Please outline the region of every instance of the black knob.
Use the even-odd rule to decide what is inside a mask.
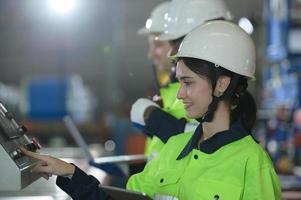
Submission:
[[[36,152],[37,149],[35,144],[33,143],[28,143],[30,144],[26,144],[25,147],[27,150],[34,152]]]
[[[22,135],[24,135],[27,131],[26,127],[22,126],[18,128],[18,132]]]
[[[21,128],[24,133],[25,133],[29,130],[23,125],[21,127]]]
[[[9,120],[13,119],[13,114],[10,112],[6,112],[5,115]]]

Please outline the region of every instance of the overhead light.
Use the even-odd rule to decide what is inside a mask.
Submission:
[[[51,8],[52,9],[56,12],[59,13],[64,14],[68,13],[74,8],[76,1],[77,0],[49,0],[49,4]]]
[[[248,18],[244,17],[242,19],[241,17],[238,23],[239,26],[243,29],[249,34],[252,34],[254,30],[253,26],[251,22]]]

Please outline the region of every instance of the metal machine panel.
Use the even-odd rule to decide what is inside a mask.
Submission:
[[[12,114],[6,110],[6,109],[0,102],[0,169],[1,173],[0,184],[0,191],[11,191],[18,190],[22,189],[30,184],[40,177],[36,174],[31,173],[31,168],[35,165],[36,161],[24,155],[21,151],[21,147],[25,148],[31,151],[36,151],[40,146],[35,140],[31,140],[25,135],[26,128],[18,125],[14,119]]]

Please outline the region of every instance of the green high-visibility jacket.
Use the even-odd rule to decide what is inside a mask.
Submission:
[[[160,89],[160,95],[162,99],[163,104],[163,108],[162,109],[166,112],[179,119],[181,118],[185,118],[188,120],[190,120],[186,118],[186,112],[184,108],[184,106],[181,100],[177,99],[177,93],[180,86],[180,84],[178,83],[169,83],[167,87],[161,88]],[[152,156],[152,154],[158,154],[163,147],[164,143],[156,136],[151,137],[147,137],[144,153],[147,157]]]
[[[215,151],[211,153],[206,153],[194,147],[186,156],[181,159],[177,159],[179,155],[193,135],[192,133],[186,133],[171,137],[162,149],[159,155],[153,160],[148,163],[142,172],[130,177],[127,185],[127,189],[146,193],[152,198],[160,196],[170,196],[175,197],[180,200],[258,200],[281,200],[281,193],[279,179],[276,174],[271,161],[264,149],[249,135],[243,137],[220,147]],[[214,146],[210,141],[206,144],[209,150]],[[212,142],[219,141],[213,138]]]
[[[179,119],[180,118],[186,118],[186,112],[184,108],[184,106],[181,100],[177,99],[177,94],[178,90],[180,87],[180,83],[170,83],[168,86],[160,89],[160,95],[162,99],[163,105],[163,110],[169,113],[175,117]]]
[[[147,137],[146,143],[145,144],[144,155],[149,158],[150,161],[153,157],[156,157],[162,148],[163,148],[164,144],[157,136],[152,136],[154,137]]]

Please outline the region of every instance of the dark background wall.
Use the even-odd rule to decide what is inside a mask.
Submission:
[[[60,16],[50,10],[46,0],[1,0],[0,5],[0,82],[7,84],[20,84],[29,77],[47,75],[77,74],[81,75],[86,85],[91,89],[103,106],[112,105],[132,101],[137,97],[145,95],[146,90],[154,89],[155,87],[150,61],[146,59],[147,42],[145,37],[137,36],[136,32],[144,23],[153,7],[163,1],[157,0],[78,0],[78,4],[72,12],[64,16]],[[262,0],[226,0],[237,20],[239,16],[260,17],[262,13]]]

